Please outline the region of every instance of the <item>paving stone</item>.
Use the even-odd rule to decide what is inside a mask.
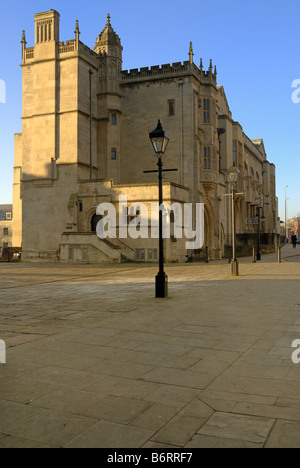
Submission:
[[[178,369],[165,368],[161,367],[153,370],[144,375],[143,380],[162,383],[193,388],[198,388],[200,389],[204,388],[213,380],[213,376],[208,374],[192,372],[184,370]]]
[[[290,408],[282,407],[271,405],[266,405],[250,403],[237,403],[232,410],[232,412],[241,414],[245,414],[261,416],[268,417],[276,419],[288,419],[292,421],[300,421],[300,409],[294,408]]]
[[[193,449],[202,448],[262,448],[264,443],[254,443],[242,440],[238,440],[234,439],[211,436],[201,435],[197,434],[183,447],[189,450],[189,448]]]
[[[183,408],[185,406],[190,402],[197,396],[198,392],[197,390],[188,388],[174,386],[172,385],[161,385],[148,396],[147,399],[149,401],[159,403],[161,404],[174,406],[179,409]]]
[[[99,376],[82,371],[71,369],[65,369],[60,367],[54,366],[48,366],[39,369],[27,374],[27,378],[40,382],[42,382],[59,385],[64,385],[70,387],[83,388],[99,380]]]
[[[15,424],[14,426],[10,427],[7,433],[10,435],[25,439],[28,439],[52,446],[62,446],[79,434],[83,432],[96,423],[96,420],[91,419],[60,412],[56,412],[51,410],[42,410],[36,415]]]
[[[148,409],[131,421],[130,425],[144,428],[154,430],[152,431],[157,431],[177,414],[178,410],[175,406],[170,406],[157,404],[153,404]]]
[[[275,421],[274,419],[254,417],[237,414],[215,413],[200,430],[197,434],[204,435],[213,436],[251,443],[258,444],[263,444],[265,441]]]
[[[123,425],[102,421],[100,421],[68,443],[63,445],[67,448],[129,448],[138,448],[144,445],[147,440],[153,435],[153,432],[146,429]]]
[[[57,389],[55,385],[48,384],[29,380],[23,377],[17,378],[5,377],[5,379],[0,380],[0,399],[12,401],[26,404],[41,396],[45,395]]]
[[[115,360],[104,360],[90,366],[85,369],[87,372],[96,373],[121,377],[136,378],[140,378],[151,370],[152,370],[152,366],[131,362],[122,362]]]
[[[7,435],[2,438],[0,436],[0,448],[6,449],[9,448],[59,448],[58,446],[52,445],[52,446],[35,441],[34,441],[27,439],[20,438],[13,436]]]
[[[177,415],[169,422],[159,431],[151,438],[152,441],[162,443],[169,444],[173,444],[182,447],[186,444],[202,425],[205,423],[206,419],[197,417],[188,416],[184,415]]]
[[[300,442],[300,427],[299,422],[290,421],[286,420],[277,420],[265,444],[265,448],[299,448]]]
[[[86,386],[85,390],[89,392],[96,392],[102,395],[109,395],[118,396],[126,398],[145,399],[152,394],[155,390],[159,388],[158,384],[134,379],[120,378],[112,376],[108,377],[106,375],[104,379],[103,375],[96,383]]]
[[[0,415],[1,413],[0,422],[0,432],[5,434],[8,429],[13,425],[14,425],[16,421],[21,421],[35,415],[39,413],[40,410],[37,408],[33,408],[27,405],[22,404],[9,401],[5,400],[0,400]]]

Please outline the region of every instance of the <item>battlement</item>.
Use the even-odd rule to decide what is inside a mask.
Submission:
[[[195,64],[188,61],[182,62],[177,62],[170,64],[162,64],[161,66],[157,65],[149,67],[145,67],[128,70],[123,70],[121,73],[121,81],[134,80],[142,80],[154,78],[161,78],[165,76],[171,75],[182,75],[193,74],[199,79],[204,81],[208,80],[216,83],[216,70],[214,73],[210,67],[207,71],[198,68]]]
[[[164,64],[160,66],[159,65],[137,69],[126,70],[122,71],[122,80],[141,78],[161,75],[178,73],[183,72],[188,72],[190,69],[190,65],[189,60],[182,63],[178,62],[171,64]]]
[[[70,41],[62,42],[58,43],[58,50],[59,54],[61,54],[69,52],[74,52],[75,50],[75,40],[68,40]]]

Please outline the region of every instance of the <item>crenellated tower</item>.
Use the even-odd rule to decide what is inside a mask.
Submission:
[[[119,37],[111,26],[110,16],[108,13],[105,27],[97,38],[95,45],[94,50],[98,56],[99,65],[98,76],[98,146],[98,167],[99,177],[112,177],[116,182],[120,182],[121,178],[120,171],[121,149],[121,101],[120,82],[122,67],[122,52],[123,48]]]

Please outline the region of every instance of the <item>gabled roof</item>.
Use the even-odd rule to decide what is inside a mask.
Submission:
[[[222,86],[217,86],[217,90],[218,92],[222,97],[224,99],[227,106],[227,110],[230,115],[231,113],[230,108],[228,102],[225,91],[223,86],[221,85]]]
[[[255,145],[259,147],[260,151],[265,155],[266,155],[266,153],[263,140],[262,138],[260,139],[253,139],[251,140]]]

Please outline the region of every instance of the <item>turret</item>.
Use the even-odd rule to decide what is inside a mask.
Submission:
[[[112,57],[119,59],[122,64],[122,50],[123,50],[119,36],[115,32],[112,27],[110,21],[110,16],[108,13],[107,17],[107,21],[106,25],[104,29],[97,38],[94,49],[97,54],[100,55]]]
[[[59,42],[59,20],[60,16],[58,12],[54,10],[49,10],[51,11],[36,14],[34,18],[35,18],[35,44],[40,44],[47,43],[55,41],[55,42]]]

